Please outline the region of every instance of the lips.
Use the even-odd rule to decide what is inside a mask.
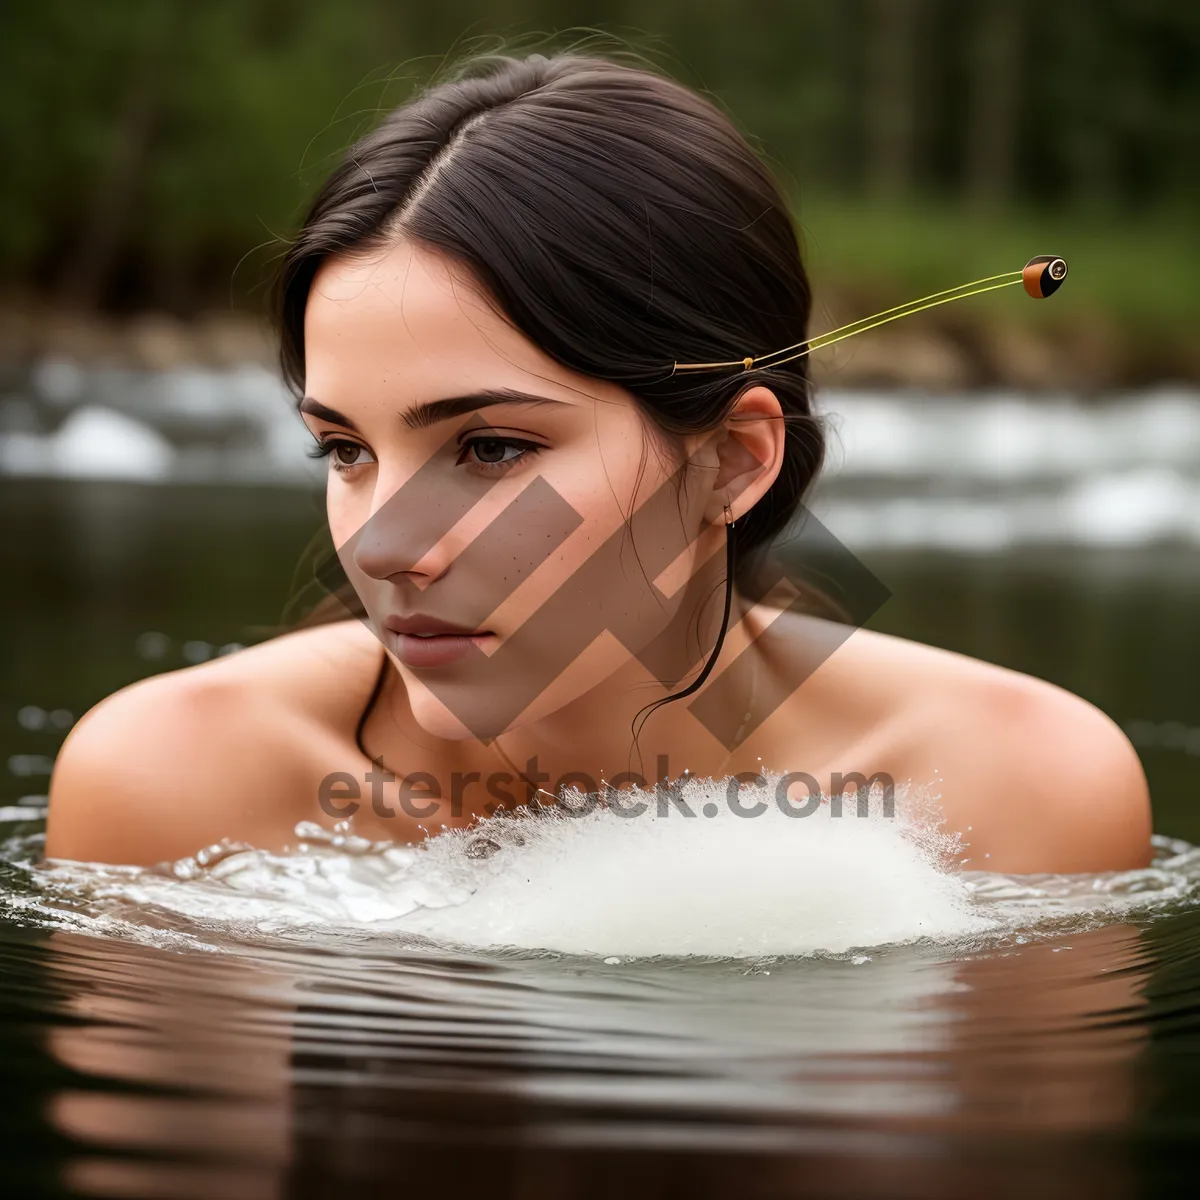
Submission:
[[[467,626],[459,625],[431,616],[414,615],[405,617],[389,616],[383,623],[386,639],[400,661],[413,668],[443,666],[470,653],[472,647],[482,645],[495,635],[488,631],[476,632]]]
[[[473,627],[451,623],[432,616],[416,614],[409,616],[401,616],[393,615],[386,618],[383,626],[395,633],[410,635],[444,635],[471,636],[477,632]]]

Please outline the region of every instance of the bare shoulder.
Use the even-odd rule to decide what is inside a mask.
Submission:
[[[1017,873],[1097,871],[1145,866],[1150,857],[1151,811],[1146,779],[1136,751],[1116,722],[1090,702],[1048,681],[961,654],[895,636],[799,616],[788,623],[788,634],[828,651],[795,694],[792,715],[822,729],[824,738],[853,770],[869,775],[876,769],[939,796],[949,829],[962,832],[968,867]]]
[[[380,662],[380,643],[355,620],[285,634],[220,659],[141,680],[105,698],[76,723],[58,755],[51,780],[46,852],[52,858],[143,864],[181,857],[227,835],[270,846],[295,823],[297,805],[311,790],[314,768],[336,756],[353,726]]]
[[[968,867],[1017,873],[1102,871],[1144,867],[1150,858],[1151,813],[1147,782],[1136,751],[1120,727],[1094,704],[1048,681],[970,657],[881,634],[866,632],[852,652],[875,666],[876,683],[891,702],[892,719],[881,723],[889,753],[914,783],[931,783],[941,795],[949,826],[963,830]]]
[[[1126,735],[1108,715],[1086,700],[1048,682],[1015,672],[995,668],[981,673],[977,682],[930,710],[926,727],[929,738],[940,738],[942,729],[957,732],[943,756],[946,786],[954,775],[954,796],[945,785],[948,811],[961,810],[975,828],[967,839],[970,867],[1022,873],[1121,870],[1145,866],[1150,860],[1152,823],[1148,786],[1139,757]]]

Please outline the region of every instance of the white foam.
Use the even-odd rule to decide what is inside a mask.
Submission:
[[[511,947],[604,957],[681,956],[751,957],[844,952],[923,939],[952,939],[989,930],[995,921],[975,908],[966,877],[945,867],[950,842],[902,795],[889,817],[878,792],[866,817],[849,801],[839,818],[827,802],[805,817],[786,816],[776,803],[778,775],[768,775],[759,787],[743,786],[738,803],[761,815],[740,818],[729,809],[726,781],[692,780],[681,785],[678,804],[653,792],[630,792],[624,805],[647,804],[644,814],[624,818],[602,807],[575,817],[554,808],[541,817],[502,816],[469,829],[445,832],[416,847],[397,847],[304,826],[305,845],[299,853],[281,855],[238,849],[209,866],[187,859],[165,871],[96,867],[86,888],[90,901],[118,902],[125,920],[131,904],[207,922],[235,922],[262,932],[294,930],[297,925],[352,925],[391,929],[458,945],[485,948]],[[80,879],[80,867],[63,863],[49,872],[59,882]]]
[[[742,807],[766,806],[758,817],[737,817],[726,803],[726,781],[695,780],[684,783],[679,796],[694,817],[652,792],[626,794],[625,804],[648,803],[645,814],[623,818],[601,808],[575,817],[554,809],[539,817],[520,810],[463,830],[446,831],[414,847],[365,840],[344,827],[333,832],[307,822],[298,827],[299,849],[282,855],[225,843],[153,870],[66,862],[45,864],[32,872],[42,894],[21,898],[22,910],[98,934],[155,942],[180,936],[219,947],[243,933],[289,940],[347,930],[487,950],[512,948],[625,960],[650,956],[751,959],[835,954],[864,962],[875,949],[919,941],[961,948],[1039,928],[1049,933],[1161,910],[1195,895],[1200,880],[1200,848],[1157,836],[1155,861],[1148,869],[1092,875],[1009,876],[957,869],[957,841],[939,833],[935,806],[924,794],[896,788],[895,816],[887,816],[877,792],[865,817],[848,801],[840,818],[826,802],[805,817],[787,817],[774,803],[779,776],[768,773],[762,786],[741,789]]]
[[[983,931],[990,923],[972,909],[963,878],[940,868],[935,840],[900,812],[890,819],[878,811],[860,819],[851,805],[837,818],[826,803],[804,818],[786,816],[774,802],[777,776],[761,787],[742,789],[742,806],[766,805],[759,817],[740,817],[728,810],[724,782],[690,781],[681,791],[692,817],[669,804],[626,819],[603,810],[528,825],[524,845],[501,844],[464,904],[414,911],[403,926],[428,936],[476,946],[512,946],[600,956],[694,955],[732,957],[809,954],[894,944],[926,937],[950,938]],[[434,858],[455,852],[450,840],[439,839],[429,847]]]

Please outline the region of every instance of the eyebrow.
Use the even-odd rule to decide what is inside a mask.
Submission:
[[[402,422],[410,429],[426,428],[439,422],[499,404],[551,405],[567,405],[565,401],[508,388],[487,389],[474,393],[426,402],[401,413]],[[357,428],[350,418],[306,395],[298,406],[299,412],[356,432]]]

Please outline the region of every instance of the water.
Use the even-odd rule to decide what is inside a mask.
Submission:
[[[397,1181],[449,1195],[521,1194],[540,1183],[548,1195],[727,1195],[958,1196],[965,1194],[1133,1195],[1185,1181],[1197,1124],[1195,998],[1200,931],[1195,910],[1180,900],[1125,916],[935,938],[849,955],[637,959],[460,948],[347,922],[258,929],[154,905],[121,904],[114,889],[107,904],[59,896],[60,917],[5,921],[1,1040],[8,1079],[5,1162],[19,1194],[168,1195],[321,1195],[356,1188],[372,1194]]]
[[[1200,831],[1199,573],[1188,496],[1197,461],[1179,423],[1167,442],[1102,423],[1085,462],[1066,436],[1007,454],[1008,472],[931,475],[911,412],[897,402],[891,418],[907,420],[892,467],[846,433],[846,467],[825,487],[819,509],[893,593],[871,625],[1034,672],[1093,699],[1129,731],[1147,765],[1158,833],[1155,868],[1125,876],[1017,879],[942,871],[946,847],[883,821],[853,847],[836,840],[858,821],[804,823],[804,845],[753,845],[758,821],[689,823],[687,856],[661,852],[677,827],[593,817],[515,844],[497,829],[485,855],[459,837],[422,852],[312,838],[308,853],[283,858],[243,852],[165,872],[69,871],[34,877],[48,767],[70,721],[115,686],[249,642],[277,622],[293,567],[319,519],[319,500],[282,467],[273,487],[239,484],[213,443],[169,486],[49,467],[0,482],[6,538],[5,654],[0,663],[0,898],[0,1057],[5,1077],[0,1155],[8,1195],[301,1196],[347,1191],[540,1196],[1040,1195],[1133,1196],[1195,1186],[1194,1145],[1200,1126],[1200,908],[1194,903]],[[1120,487],[1129,500],[1119,529],[1055,499]],[[1136,491],[1155,470],[1182,484],[1168,503]],[[985,538],[973,518],[952,526],[964,500],[1002,516]],[[986,445],[988,409],[956,434],[959,446]],[[1167,428],[1180,403],[1162,396],[1148,426]],[[1029,499],[1074,516],[1040,524]],[[804,873],[779,870],[788,850],[807,857]],[[1004,554],[978,554],[1001,530]]]
[[[1200,394],[1186,387],[1164,386],[1152,392],[1083,402],[1066,394],[1032,397],[1001,391],[970,398],[822,390],[817,402],[835,429],[822,493],[837,516],[837,534],[860,551],[870,547],[941,548],[984,553],[1023,545],[1071,544],[1134,547],[1153,539],[1200,543]],[[256,364],[233,369],[180,368],[157,373],[114,367],[84,368],[68,360],[46,359],[0,380],[0,476],[189,483],[311,485],[323,470],[303,453],[310,440],[276,375]]]

